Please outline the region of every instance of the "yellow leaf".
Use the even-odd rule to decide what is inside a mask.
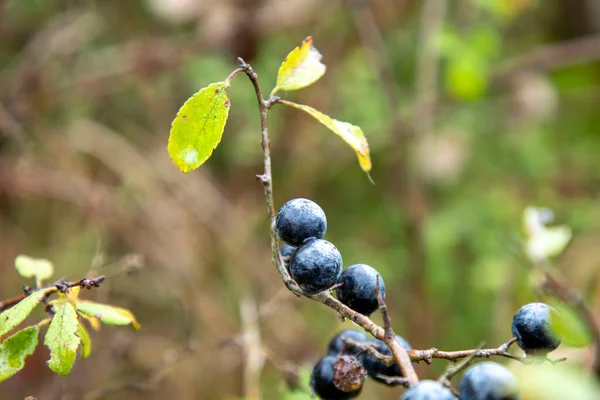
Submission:
[[[326,66],[321,61],[322,56],[319,52],[313,45],[312,37],[309,36],[285,58],[279,69],[276,86],[271,93],[273,96],[279,89],[288,90],[297,90],[311,85],[323,76],[326,71]]]
[[[339,121],[334,119],[307,105],[302,105],[283,100],[281,103],[303,111],[307,113],[320,122],[344,140],[356,152],[360,166],[364,172],[368,173],[372,167],[368,143],[361,128],[346,122]]]
[[[86,329],[82,323],[79,323],[78,327],[78,331],[77,334],[81,340],[81,345],[82,352],[81,350],[82,357],[83,359],[88,358],[91,352],[91,339]]]
[[[130,311],[126,309],[105,304],[97,303],[92,301],[80,300],[77,304],[78,311],[91,317],[96,317],[103,323],[110,325],[127,325],[131,324],[135,330],[140,329],[140,325],[136,320],[134,316]]]

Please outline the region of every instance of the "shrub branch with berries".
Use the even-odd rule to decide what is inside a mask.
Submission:
[[[327,228],[327,219],[324,211],[313,201],[300,198],[285,202],[276,215],[273,198],[268,114],[274,105],[285,105],[305,112],[343,139],[355,152],[360,166],[370,180],[371,161],[368,143],[361,129],[349,123],[336,120],[309,106],[282,99],[276,95],[280,90],[293,91],[312,85],[325,73],[326,67],[321,61],[322,56],[313,45],[312,38],[308,37],[285,58],[279,70],[275,87],[265,99],[257,75],[249,64],[239,57],[238,66],[225,80],[205,87],[185,102],[172,124],[168,147],[172,160],[182,172],[187,173],[197,168],[207,160],[221,140],[230,106],[227,90],[237,74],[246,74],[256,93],[261,124],[264,171],[256,177],[263,186],[270,225],[272,260],[286,287],[293,293],[319,302],[333,309],[344,319],[348,319],[363,329],[347,329],[335,335],[329,344],[327,354],[316,363],[311,374],[310,384],[313,392],[325,400],[350,399],[359,395],[367,378],[386,385],[406,387],[402,400],[452,399],[458,397],[464,400],[515,400],[520,398],[521,389],[513,372],[500,364],[488,361],[469,366],[477,358],[504,357],[524,364],[557,363],[565,359],[549,360],[547,354],[558,347],[561,342],[582,347],[593,341],[600,345],[600,332],[589,309],[578,294],[562,282],[548,265],[550,257],[560,254],[570,240],[570,230],[565,227],[549,227],[549,210],[530,208],[525,211],[524,218],[527,239],[524,248],[532,266],[542,277],[541,293],[549,296],[553,304],[537,303],[527,304],[517,311],[512,322],[512,337],[499,347],[452,351],[441,351],[435,348],[422,350],[412,349],[407,341],[394,333],[385,302],[386,293],[384,279],[376,269],[366,264],[355,264],[343,269],[342,256],[334,244],[324,239]],[[449,369],[437,380],[419,380],[412,363],[419,362],[432,363],[433,359],[464,360],[457,366]],[[378,310],[382,313],[384,326],[377,325],[368,317]],[[466,368],[457,391],[452,385],[451,379]],[[508,351],[515,342],[523,351],[522,357]]]

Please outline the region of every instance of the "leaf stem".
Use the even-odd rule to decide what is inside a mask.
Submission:
[[[232,80],[241,72],[244,72],[244,69],[240,67],[240,68],[235,69],[232,73],[229,74],[225,80],[225,82],[229,85]]]

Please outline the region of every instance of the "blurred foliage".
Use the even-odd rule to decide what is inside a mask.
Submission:
[[[0,300],[20,294],[22,282],[11,267],[18,253],[53,260],[58,271],[69,279],[104,273],[107,282],[89,295],[96,301],[122,305],[134,311],[143,329],[89,332],[95,347],[88,360],[75,363],[69,377],[57,380],[46,367],[47,349],[39,345],[23,370],[0,386],[0,400],[34,396],[44,399],[80,398],[91,399],[171,398],[234,399],[257,390],[260,375],[261,399],[279,399],[286,369],[315,363],[325,352],[328,339],[351,322],[341,323],[329,309],[286,293],[270,260],[267,220],[262,190],[254,176],[262,171],[259,117],[251,85],[240,76],[229,90],[232,107],[222,143],[203,167],[185,176],[171,163],[166,148],[171,123],[181,104],[201,87],[224,79],[236,66],[237,55],[251,63],[265,89],[274,87],[281,59],[306,36],[313,35],[329,72],[311,88],[277,95],[360,126],[369,140],[375,186],[368,183],[345,144],[303,113],[277,106],[270,113],[275,199],[277,206],[294,197],[309,197],[323,206],[329,220],[327,238],[339,248],[346,266],[360,262],[371,264],[384,276],[395,329],[416,348],[471,349],[483,340],[495,346],[509,339],[512,314],[525,302],[538,300],[531,284],[536,282],[522,251],[521,213],[529,206],[552,208],[557,224],[571,226],[574,236],[565,251],[554,260],[557,268],[599,314],[600,194],[600,51],[587,51],[584,58],[560,51],[550,62],[524,63],[540,49],[551,49],[566,41],[582,41],[600,35],[600,10],[596,0],[451,0],[435,48],[440,57],[431,131],[421,139],[411,135],[419,105],[415,101],[423,1],[211,0],[134,0],[130,1],[6,0],[0,3],[0,259]],[[590,364],[591,351],[561,346],[552,356],[568,356],[567,366],[577,371]],[[368,382],[360,398],[397,399],[402,391]],[[245,297],[253,299],[261,316],[257,336],[240,305]],[[416,366],[421,377],[435,378],[446,366],[444,360]],[[362,19],[366,9],[377,25],[374,36]],[[122,388],[134,383],[149,391],[130,391]],[[265,360],[255,354],[258,345],[267,350]],[[34,310],[31,321],[44,315],[42,308]],[[570,382],[563,373],[551,382]]]

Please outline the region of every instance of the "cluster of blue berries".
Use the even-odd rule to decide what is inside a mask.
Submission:
[[[281,249],[281,255],[291,276],[305,293],[313,295],[336,286],[335,292],[338,300],[357,312],[368,316],[379,308],[376,290],[377,286],[385,299],[385,285],[379,273],[371,266],[364,264],[352,265],[342,272],[343,266],[341,254],[333,244],[323,239],[327,228],[326,215],[314,201],[300,198],[291,200],[284,204],[277,214],[276,229],[279,236],[285,244]],[[391,355],[391,351],[385,343],[371,337],[359,329],[344,329],[329,342],[327,355],[319,360],[314,367],[311,376],[311,386],[315,394],[325,400],[343,400],[357,397],[362,390],[364,381],[369,377],[375,381],[387,384],[389,377],[402,377],[402,372],[398,365],[387,366],[378,359],[356,347],[348,347],[344,341],[351,340],[359,344],[367,344],[383,355]],[[559,346],[560,341],[552,328],[552,315],[557,310],[543,303],[532,303],[519,308],[512,321],[512,333],[521,349],[529,356],[544,357]],[[480,362],[469,368],[464,374],[460,384],[460,400],[520,400],[520,393],[517,379],[506,367],[494,362]],[[446,387],[437,381],[423,380],[403,393],[401,400],[455,400],[456,396]],[[397,336],[399,344],[408,350],[413,349],[404,338]]]
[[[281,254],[291,276],[305,293],[313,295],[331,288],[337,284],[336,293],[338,300],[355,311],[365,315],[370,315],[379,308],[376,290],[378,282],[382,297],[385,297],[385,285],[379,273],[371,266],[364,264],[358,264],[352,265],[342,272],[343,267],[342,256],[336,247],[330,242],[323,239],[327,228],[327,221],[324,211],[314,202],[308,199],[298,198],[289,201],[282,206],[276,217],[276,229],[279,236],[285,244],[281,249]]]

